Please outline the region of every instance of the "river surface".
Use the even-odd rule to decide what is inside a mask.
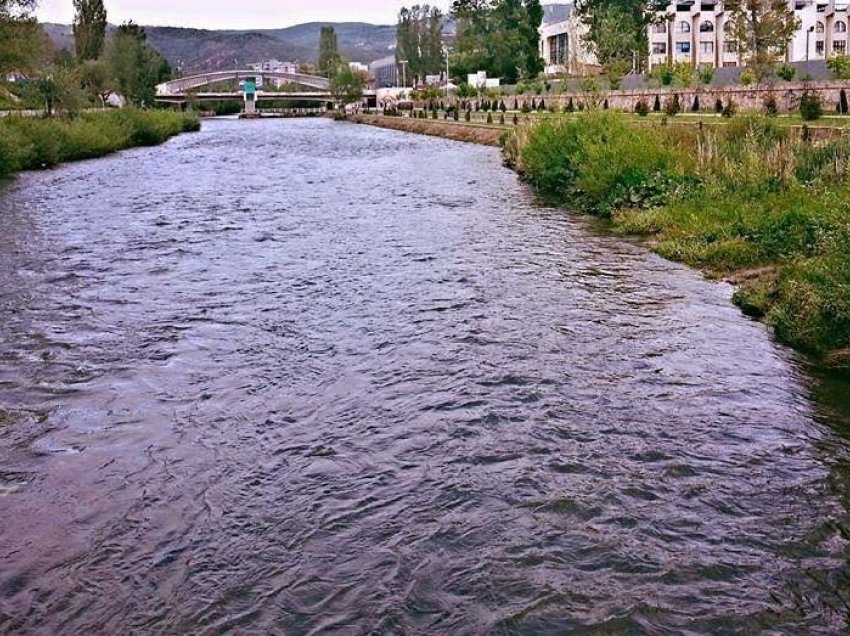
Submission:
[[[730,289],[621,240],[600,235],[563,211],[540,206],[493,149],[320,120],[245,122],[221,120],[163,146],[21,176],[0,191],[0,633],[156,634],[837,633],[843,626],[848,470],[846,385],[813,377],[800,360],[730,305]]]

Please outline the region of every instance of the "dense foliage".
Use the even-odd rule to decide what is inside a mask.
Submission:
[[[97,157],[129,147],[158,144],[179,133],[199,130],[200,123],[196,115],[169,111],[139,111],[134,108],[83,115],[72,120],[60,119],[37,119],[12,117],[0,119],[0,177],[20,170],[45,168],[63,162]]]
[[[443,42],[442,43],[443,15],[439,9],[426,4],[401,9],[397,29],[397,37],[396,60],[406,61],[410,75],[423,81],[426,75],[435,75],[440,73],[444,67]]]
[[[108,51],[107,57],[117,89],[131,104],[142,106],[152,106],[155,98],[155,86],[171,78],[172,70],[167,61],[146,42],[147,38],[144,28],[130,22],[119,26]]]
[[[321,27],[320,37],[318,63],[319,72],[327,76],[336,68],[341,58],[339,52],[338,38],[334,28],[330,26]]]
[[[651,236],[659,254],[721,274],[744,270],[755,272],[738,292],[735,299],[749,313],[764,317],[782,341],[847,366],[850,360],[850,141],[838,140],[814,145],[787,131],[770,118],[751,117],[731,120],[728,125],[715,127],[645,127],[608,111],[549,121],[518,129],[505,147],[506,158],[529,181],[545,193],[572,204],[610,217],[618,231]]]
[[[0,0],[0,74],[13,71],[28,71],[34,69],[46,46],[46,39],[38,23],[30,14],[35,5],[35,0]]]
[[[514,84],[524,78],[535,78],[544,68],[539,52],[539,29],[542,23],[544,12],[539,0],[454,0],[451,12],[456,19],[458,31],[452,73],[461,77],[480,71],[486,71],[488,76],[501,79],[503,83]]]
[[[73,4],[76,12],[74,22],[74,34],[77,59],[81,62],[98,59],[103,52],[106,33],[107,15],[103,0],[74,0]]]

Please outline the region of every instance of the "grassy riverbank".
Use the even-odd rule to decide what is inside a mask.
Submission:
[[[195,114],[170,111],[141,111],[133,109],[124,109],[82,115],[73,119],[36,119],[11,117],[0,120],[0,177],[22,170],[46,168],[64,162],[100,157],[126,148],[155,145],[183,132],[195,131],[200,128],[200,122]]]
[[[834,368],[850,371],[850,141],[839,139],[811,145],[766,117],[738,118],[721,127],[645,127],[615,113],[595,112],[576,117],[554,119],[517,129],[506,142],[505,160],[543,193],[558,200],[610,218],[615,231],[645,236],[660,255],[700,268],[713,275],[730,277],[740,284],[735,300],[745,311],[772,324],[780,341],[815,355]]]

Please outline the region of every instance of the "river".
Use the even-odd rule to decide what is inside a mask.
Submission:
[[[474,634],[493,633],[836,633],[842,626],[841,586],[847,563],[848,414],[846,385],[821,379],[730,304],[731,289],[539,203],[500,162],[498,150],[323,120],[246,122],[218,120],[164,145],[18,177],[0,195],[0,633]]]

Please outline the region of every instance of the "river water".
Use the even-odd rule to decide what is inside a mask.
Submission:
[[[320,120],[258,122],[214,121],[165,145],[18,177],[0,197],[0,633],[474,634],[493,633],[835,633],[842,628],[848,467],[846,385],[820,380],[729,303],[731,289],[654,256],[639,246],[593,232],[563,211],[539,206],[493,149]]]

